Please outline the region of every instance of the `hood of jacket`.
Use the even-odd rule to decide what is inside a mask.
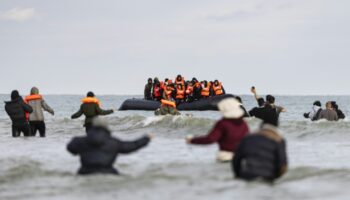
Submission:
[[[283,139],[278,130],[277,127],[267,124],[265,124],[258,133],[259,134],[264,136],[278,143],[280,143],[284,140]]]
[[[10,104],[17,103],[21,101],[23,101],[22,97],[18,97],[18,98],[8,101],[5,101],[5,104]]]
[[[90,145],[95,146],[101,146],[107,142],[111,137],[111,134],[107,129],[99,127],[94,127],[90,129],[87,134],[87,141]]]
[[[30,91],[31,95],[38,95],[39,93],[39,89],[36,87],[32,87],[31,89],[31,93]]]

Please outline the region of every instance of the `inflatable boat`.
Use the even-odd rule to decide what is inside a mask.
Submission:
[[[193,102],[187,103],[182,103],[177,106],[178,111],[179,110],[196,110],[200,111],[211,110],[218,110],[217,106],[218,102],[219,102],[224,99],[230,97],[234,97],[234,95],[230,94],[226,94],[224,95],[216,96],[198,100]],[[157,101],[148,100],[140,99],[132,98],[134,99],[129,99],[125,100],[119,109],[120,111],[127,110],[145,110],[154,111],[160,107],[161,103]]]

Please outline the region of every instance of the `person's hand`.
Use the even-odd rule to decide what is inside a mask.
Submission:
[[[150,138],[148,139],[152,139],[150,140],[154,139],[155,135],[154,133],[150,133],[146,135]]]

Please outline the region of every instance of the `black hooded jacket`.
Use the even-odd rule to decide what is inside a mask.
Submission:
[[[32,113],[33,111],[32,107],[24,102],[22,98],[20,97],[19,97],[15,99],[14,100],[5,102],[5,109],[7,113],[10,117],[14,126],[20,125],[18,126],[25,124],[27,121],[25,113],[28,112],[28,113]]]
[[[265,134],[254,134],[246,136],[242,141],[239,146],[235,153],[234,161],[232,161],[232,165],[234,172],[237,177],[242,178],[248,180],[253,180],[258,177],[263,178],[267,180],[273,180],[281,176],[281,170],[287,166],[286,143],[284,139],[275,134],[271,132],[264,135]]]
[[[133,152],[147,145],[150,141],[149,137],[145,136],[137,140],[129,142],[125,142],[111,136],[110,132],[102,128],[94,127],[88,131],[87,136],[83,137],[76,137],[68,144],[67,149],[69,152],[75,155],[80,155],[82,165],[78,172],[80,174],[106,173],[113,174],[119,174],[117,170],[113,167],[113,163],[114,163],[119,153],[125,154]]]

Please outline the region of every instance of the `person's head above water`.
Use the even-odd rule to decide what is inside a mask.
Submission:
[[[11,100],[15,100],[19,98],[20,96],[18,91],[17,90],[13,90],[11,93]]]
[[[328,109],[332,110],[333,108],[331,100],[330,102],[329,100],[326,104],[326,109]]]
[[[318,101],[316,101],[312,104],[315,106],[322,107],[321,102],[317,100]]]
[[[266,98],[266,102],[270,104],[274,104],[275,102],[275,97],[271,95],[267,95]]]
[[[95,97],[95,94],[91,91],[90,90],[87,94],[87,97]]]
[[[39,89],[36,87],[32,87],[30,93],[32,95],[38,95],[39,93]]]
[[[233,98],[227,98],[219,102],[218,105],[219,110],[222,114],[224,118],[229,119],[239,119],[243,117],[244,113],[240,105],[241,105],[238,101],[238,100],[232,97]]]
[[[338,108],[338,106],[336,102],[335,101],[331,101],[332,108],[333,107],[336,111]]]
[[[257,99],[257,100],[259,107],[261,107],[265,105],[265,100],[261,97]]]

